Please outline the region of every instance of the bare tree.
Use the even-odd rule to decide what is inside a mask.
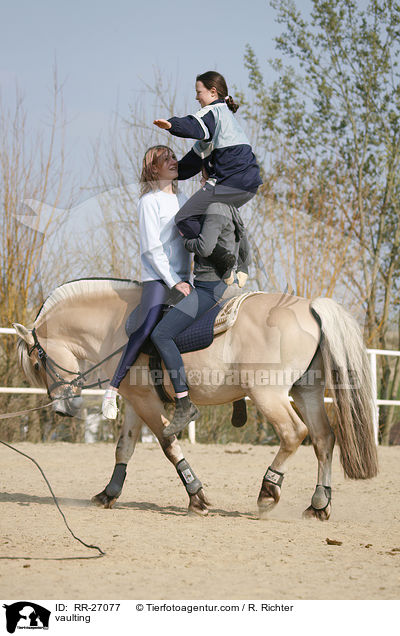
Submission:
[[[143,89],[135,103],[129,105],[129,116],[124,118],[117,113],[110,125],[108,132],[93,145],[93,177],[94,185],[88,192],[98,199],[99,215],[95,233],[85,238],[85,249],[81,251],[82,243],[74,251],[80,253],[85,260],[84,270],[91,266],[93,271],[112,276],[126,278],[138,278],[140,274],[137,204],[140,194],[139,182],[144,154],[149,147],[159,144],[170,146],[180,158],[187,152],[191,144],[190,140],[179,139],[170,135],[153,125],[153,120],[161,116],[167,118],[177,114],[178,80],[163,74],[159,69],[155,69],[152,83],[143,82]],[[184,187],[188,194],[199,187],[198,180],[187,183]],[[179,105],[182,114],[186,114],[186,106]]]
[[[400,7],[398,3],[373,0],[362,5],[344,0],[328,3],[323,0],[312,0],[309,14],[290,0],[271,0],[283,33],[275,40],[282,57],[272,61],[271,65],[277,79],[267,85],[251,47],[247,48],[245,63],[249,72],[249,84],[252,94],[246,113],[250,121],[256,122],[263,132],[263,144],[274,156],[282,143],[291,147],[297,174],[307,176],[307,166],[314,165],[322,186],[315,191],[320,196],[325,186],[337,182],[341,202],[346,200],[352,217],[346,220],[354,242],[359,244],[360,268],[354,280],[364,312],[365,340],[370,347],[384,349],[399,346],[399,261],[400,229],[399,214],[400,112],[398,99],[400,78],[397,59],[400,45]],[[395,399],[398,395],[400,375],[399,360],[395,364],[381,357],[380,392],[384,399]],[[382,409],[380,420],[382,439],[387,440],[394,413],[394,409]],[[336,210],[328,205],[325,223],[336,222]],[[309,182],[297,181],[299,190],[308,191]],[[345,212],[339,204],[340,215]],[[290,64],[295,60],[296,70]]]
[[[0,185],[1,207],[0,232],[0,325],[8,327],[13,322],[30,322],[42,300],[42,283],[47,271],[55,267],[53,262],[43,262],[42,251],[46,239],[51,237],[57,225],[56,207],[62,191],[64,175],[64,143],[63,139],[64,125],[62,92],[58,84],[56,70],[53,77],[53,94],[51,110],[51,120],[48,128],[43,127],[34,134],[20,93],[17,88],[14,107],[7,106],[0,99]],[[20,384],[22,379],[18,372],[15,357],[15,343],[12,338],[2,336],[0,342],[0,367],[3,386],[12,385],[16,379]],[[35,213],[24,207],[24,201],[32,198],[41,201],[52,198],[55,206],[46,206],[45,213],[41,208]],[[16,422],[9,420],[1,426],[6,437],[11,438]],[[11,398],[3,395],[0,400],[1,412],[7,412]],[[13,399],[14,407],[20,400],[26,405],[26,398]]]

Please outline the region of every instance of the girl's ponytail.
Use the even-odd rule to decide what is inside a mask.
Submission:
[[[230,95],[226,97],[225,96],[225,100],[227,105],[230,110],[234,113],[238,110],[239,106],[239,105],[234,102],[233,98]]]

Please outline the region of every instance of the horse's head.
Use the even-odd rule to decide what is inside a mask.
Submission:
[[[19,337],[17,343],[18,359],[28,381],[35,386],[46,388],[49,396],[53,401],[53,410],[59,415],[72,417],[77,414],[82,405],[81,388],[70,384],[78,370],[78,364],[76,359],[67,348],[58,343],[47,338],[39,343],[33,332],[20,324],[14,322],[13,326]]]

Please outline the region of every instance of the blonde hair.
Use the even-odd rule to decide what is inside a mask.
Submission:
[[[144,155],[141,175],[140,178],[140,197],[147,193],[159,189],[158,170],[163,161],[167,159],[170,154],[175,155],[174,151],[166,145],[158,145],[149,148]],[[172,185],[173,193],[176,194],[178,190],[177,180],[173,180]]]

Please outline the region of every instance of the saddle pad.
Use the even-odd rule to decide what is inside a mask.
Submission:
[[[177,336],[175,342],[180,352],[183,353],[199,350],[206,348],[212,343],[214,335],[214,323],[216,318],[221,310],[221,304],[217,304],[206,312],[186,329]]]
[[[181,353],[203,349],[207,347],[212,343],[214,334],[214,325],[215,319],[226,301],[221,302],[210,309],[206,312],[186,329],[179,334],[175,341]],[[136,307],[127,319],[125,326],[125,330],[128,337],[139,327],[138,321],[139,311],[139,307]],[[155,353],[155,348],[149,337],[143,344],[141,348],[142,352],[150,355]]]
[[[232,327],[236,320],[240,307],[244,300],[250,296],[264,292],[255,291],[242,294],[221,302],[206,312],[191,325],[177,336],[175,341],[180,352],[184,353],[203,349],[208,347],[212,343],[214,335],[221,333]],[[128,336],[136,329],[137,307],[128,318],[125,328]],[[145,343],[141,350],[145,353],[150,353],[153,348],[151,341]]]
[[[214,335],[221,333],[233,326],[237,318],[240,307],[244,300],[251,296],[262,293],[262,291],[257,291],[253,292],[248,292],[229,299],[217,315],[214,325]]]
[[[221,302],[210,309],[185,330],[179,334],[175,341],[180,352],[184,353],[203,349],[208,347],[213,341],[214,335],[221,333],[232,327],[236,320],[240,307],[244,300],[250,296],[264,292],[249,292],[240,295]]]

